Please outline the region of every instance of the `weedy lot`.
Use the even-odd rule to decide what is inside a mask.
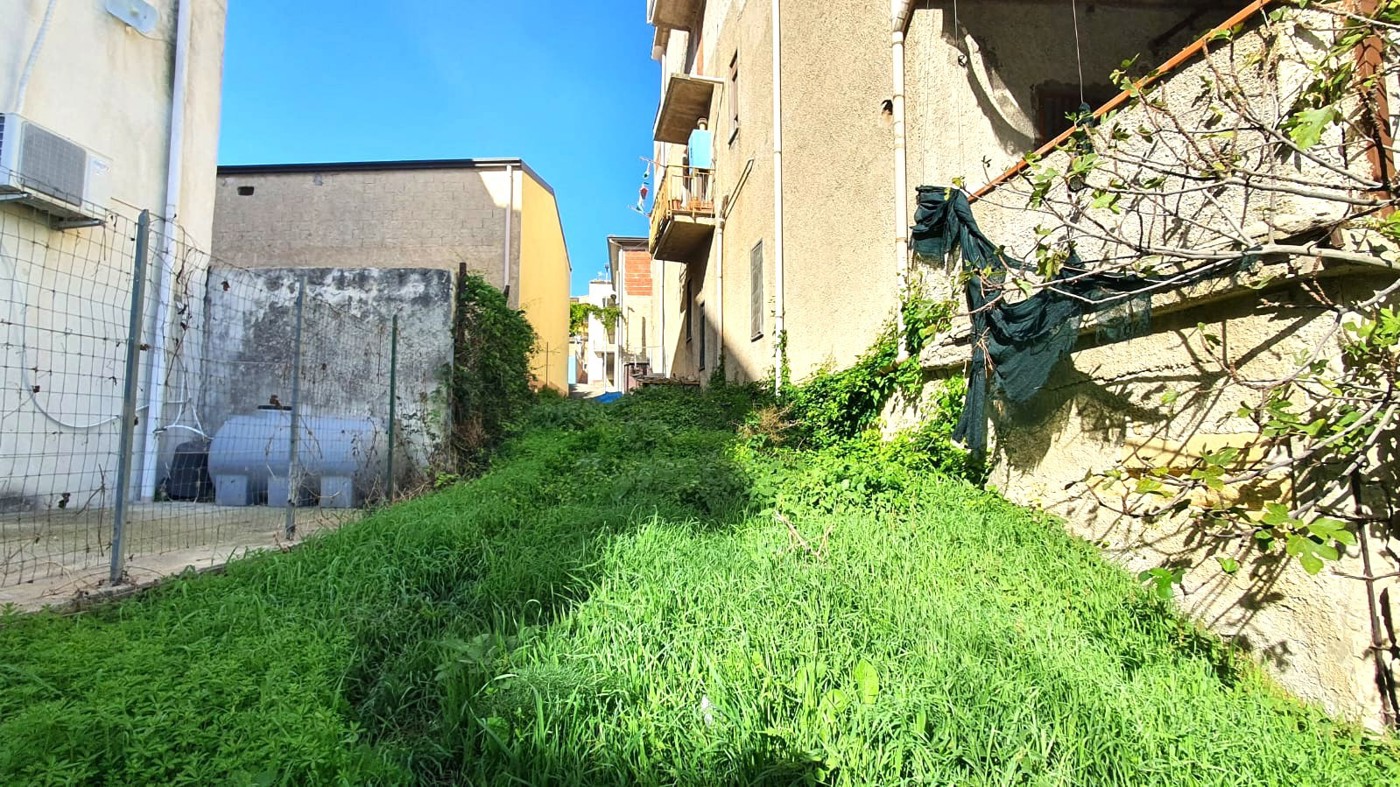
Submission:
[[[0,621],[0,783],[880,784],[1373,785],[1400,782],[1396,748],[1283,696],[1250,664],[1180,617],[1058,525],[938,471],[949,463],[918,436],[885,444],[865,437],[812,449],[776,445],[773,411],[752,414],[749,392],[731,388],[704,394],[650,391],[609,407],[567,402],[540,404],[484,477],[380,512],[293,552],[235,561],[223,575],[180,579],[135,600],[75,616],[9,616]]]

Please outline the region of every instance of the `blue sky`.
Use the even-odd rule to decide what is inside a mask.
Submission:
[[[521,157],[556,189],[573,267],[572,292],[586,292],[587,281],[605,268],[607,234],[646,234],[646,220],[632,211],[647,155],[658,90],[657,65],[649,58],[651,37],[642,0],[456,0],[395,0],[389,3],[353,3],[324,0],[236,0],[229,2],[220,153],[220,164],[238,164],[429,158]]]

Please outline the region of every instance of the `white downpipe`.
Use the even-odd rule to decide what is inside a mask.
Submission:
[[[49,0],[39,28],[32,44],[21,74],[17,82],[12,111],[18,114],[22,114],[29,83],[40,53],[43,48],[58,0]]]
[[[507,295],[507,305],[509,305],[510,285],[511,254],[512,248],[513,218],[515,203],[515,172],[513,164],[506,164],[506,171],[508,182],[508,200],[505,213],[503,250],[502,251],[502,292]]]
[[[894,178],[893,182],[895,210],[894,252],[896,257],[897,289],[901,307],[908,288],[908,193],[905,76],[905,27],[912,9],[913,0],[892,0],[892,49],[891,53],[893,85],[892,104],[894,143]],[[903,308],[897,308],[896,313],[898,344],[898,360],[902,362],[908,359],[908,349],[903,338],[905,331]]]
[[[665,296],[667,287],[665,263],[652,260],[653,272],[659,275],[654,275],[653,280],[659,283],[659,320],[660,362],[657,373],[663,377],[669,377],[669,367],[667,363],[667,350],[668,340],[666,332],[666,301]]]
[[[781,394],[784,383],[783,374],[784,345],[788,344],[785,325],[785,293],[783,191],[782,146],[781,18],[780,8],[781,0],[772,0],[773,100],[774,261],[775,267],[775,330],[774,335],[775,393]]]
[[[717,227],[717,284],[716,311],[717,329],[716,333],[718,366],[723,363],[725,356],[724,288],[724,235],[725,219],[721,208],[718,216]],[[711,186],[717,190],[711,193],[718,194],[717,186]]]
[[[176,36],[171,99],[171,121],[168,147],[166,201],[163,217],[156,296],[156,307],[151,372],[148,382],[147,399],[148,404],[141,479],[141,500],[148,501],[154,500],[165,397],[164,381],[168,366],[166,357],[173,285],[178,214],[181,190],[185,121],[185,108],[189,66],[188,59],[192,25],[192,0],[177,0]]]

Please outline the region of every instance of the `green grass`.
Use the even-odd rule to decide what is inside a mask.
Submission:
[[[488,476],[386,511],[295,551],[237,561],[224,575],[182,579],[144,597],[80,616],[14,616],[0,621],[0,783],[43,783],[903,784],[1385,784],[1400,780],[1395,748],[1283,696],[1252,665],[1178,617],[1057,524],[962,483],[936,477],[910,445],[858,441],[817,452],[754,450],[733,435],[748,400],[733,389],[700,397],[667,390],[607,407],[565,402],[541,406]],[[830,531],[820,557],[799,546],[772,514],[775,503],[815,550]]]

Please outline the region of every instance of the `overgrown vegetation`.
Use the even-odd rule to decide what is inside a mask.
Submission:
[[[613,303],[602,307],[587,303],[571,303],[570,308],[570,336],[579,336],[586,332],[590,318],[596,317],[610,335],[615,331],[616,325],[621,316],[621,309]]]
[[[453,366],[448,372],[448,393],[450,404],[450,426],[445,474],[468,475],[483,470],[488,455],[505,437],[511,424],[522,415],[534,400],[530,364],[536,348],[536,334],[522,312],[510,308],[504,295],[478,274],[468,273],[459,278],[456,305]]]
[[[764,401],[748,388],[721,385],[706,393],[651,388],[608,407],[573,401],[541,402],[481,478],[381,512],[292,552],[236,560],[222,576],[185,577],[134,601],[77,616],[8,617],[0,621],[0,783],[41,783],[898,784],[1383,784],[1400,779],[1395,748],[1284,697],[1254,669],[1050,521],[935,471],[917,436],[883,444],[867,435],[806,450],[737,435]]]

